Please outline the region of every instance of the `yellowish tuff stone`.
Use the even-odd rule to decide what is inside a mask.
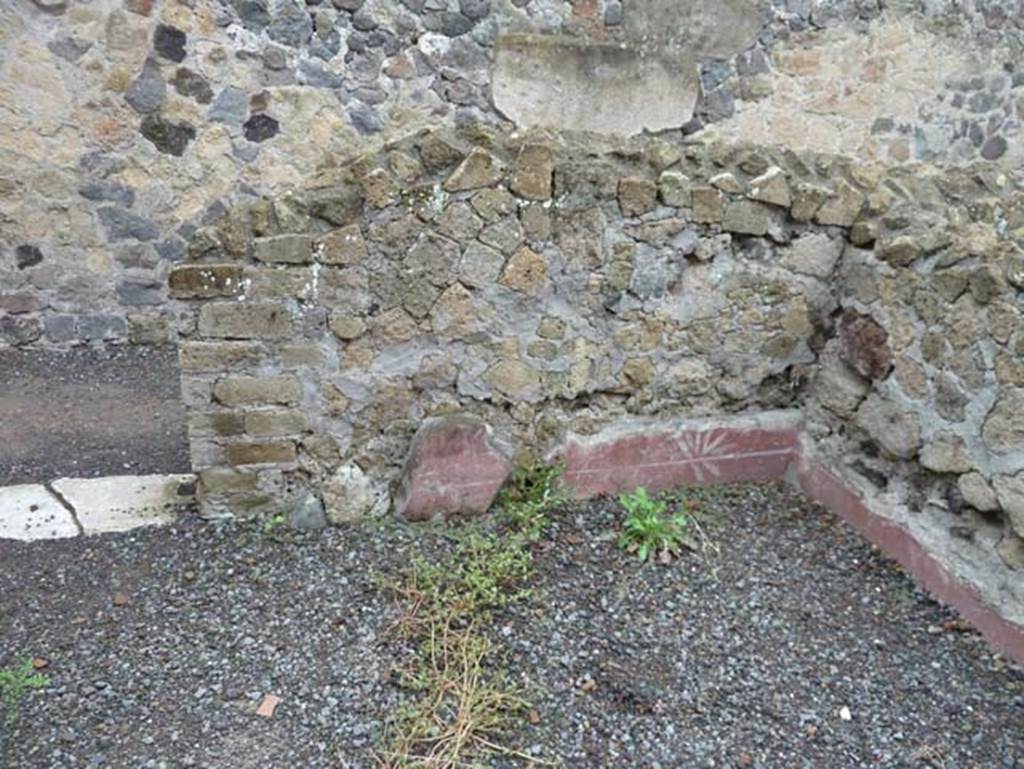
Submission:
[[[644,387],[650,384],[654,379],[656,375],[656,370],[654,365],[649,358],[633,358],[626,361],[623,366],[622,372],[625,383],[637,387]]]
[[[413,318],[404,310],[400,308],[394,308],[380,315],[376,322],[373,336],[384,345],[398,344],[412,339],[418,332],[417,324]]]
[[[447,288],[438,299],[431,311],[431,323],[433,332],[446,337],[459,338],[471,333],[484,324],[484,319],[478,311],[471,292],[458,282]]]
[[[503,359],[492,366],[484,375],[485,381],[501,394],[507,397],[514,398],[525,396],[540,386],[540,375],[536,370],[517,359]]]
[[[449,192],[455,192],[491,186],[501,178],[501,168],[497,160],[485,150],[476,146],[455,170],[444,183],[444,189]]]
[[[347,341],[353,340],[361,336],[366,330],[366,323],[360,318],[343,314],[332,314],[329,323],[329,327],[333,334],[340,339]]]
[[[544,257],[527,246],[523,246],[510,258],[503,271],[501,278],[501,283],[513,289],[527,293],[535,293],[546,287],[548,276],[547,264]]]

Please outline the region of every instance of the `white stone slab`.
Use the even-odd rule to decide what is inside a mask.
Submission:
[[[679,127],[691,120],[699,91],[698,69],[695,60],[684,54],[653,54],[623,45],[558,36],[513,34],[496,40],[492,88],[495,105],[505,115],[523,128],[540,127],[614,135],[631,136],[644,130],[659,131]]]
[[[29,541],[47,539],[73,537],[78,535],[79,531],[71,515],[43,485],[17,485],[0,488],[0,538],[15,539]]]
[[[193,483],[195,479],[192,474],[177,475],[117,476],[88,479],[60,479],[52,485],[72,506],[86,534],[126,531],[140,526],[163,525],[172,522],[192,501],[191,496],[182,496],[178,493],[180,485]]]

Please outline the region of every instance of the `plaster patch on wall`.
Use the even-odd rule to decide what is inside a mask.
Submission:
[[[723,137],[822,152],[897,162],[941,156],[972,158],[983,144],[991,139],[990,159],[1012,160],[1001,153],[1024,153],[1020,146],[1000,148],[1000,130],[1019,132],[1019,121],[1011,115],[1004,121],[1002,113],[1013,111],[1008,76],[1004,82],[990,73],[999,69],[976,51],[970,55],[955,41],[924,30],[910,18],[879,21],[863,33],[842,26],[800,34],[772,51],[772,72],[759,76],[756,91],[737,103],[735,116],[714,126]]]

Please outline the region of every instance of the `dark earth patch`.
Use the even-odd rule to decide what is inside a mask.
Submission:
[[[176,349],[170,347],[110,347],[103,349],[81,348],[68,351],[0,350],[0,486],[53,480],[62,477],[95,477],[109,475],[188,472],[190,468]]]
[[[1024,766],[1024,672],[995,657],[976,635],[955,631],[954,616],[921,594],[903,573],[826,512],[784,486],[750,486],[692,493],[701,499],[702,521],[721,552],[645,568],[614,546],[621,512],[608,500],[559,511],[536,550],[532,597],[495,616],[491,635],[504,646],[511,676],[525,688],[534,712],[508,743],[564,767],[815,767],[967,767],[1007,769]],[[234,769],[289,767],[350,769],[376,766],[370,752],[383,721],[405,695],[393,675],[408,651],[388,632],[399,610],[378,584],[420,552],[432,559],[448,548],[443,529],[383,522],[299,536],[268,533],[255,524],[215,526],[190,520],[173,527],[96,538],[29,544],[0,541],[0,667],[29,656],[48,659],[51,687],[25,696],[16,719],[0,730],[0,765],[23,767],[212,767]],[[284,700],[271,720],[254,714],[268,691]],[[483,766],[523,765],[490,757]]]

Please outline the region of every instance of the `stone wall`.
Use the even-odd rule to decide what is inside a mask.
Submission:
[[[165,289],[168,271],[185,258],[186,242],[236,203],[324,186],[340,167],[369,149],[424,127],[482,122],[505,130],[514,119],[555,123],[607,116],[595,126],[621,130],[664,129],[670,138],[702,131],[740,140],[902,162],[962,163],[984,158],[1009,171],[1020,166],[1021,16],[1013,1],[898,3],[883,12],[876,2],[691,2],[618,0],[10,0],[0,5],[0,346],[175,341],[180,329],[179,307]],[[612,72],[581,99],[571,90],[599,71]],[[536,99],[551,82],[563,82],[562,99]],[[537,107],[560,105],[553,117]]]
[[[325,509],[328,519],[340,520],[406,504],[401,478],[416,432],[433,418],[458,415],[508,459],[523,450],[546,452],[632,416],[655,415],[660,419],[798,407],[818,451],[853,482],[901,504],[951,558],[999,560],[1009,567],[1024,567],[1024,372],[1020,290],[1024,287],[1024,190],[988,164],[953,171],[924,165],[898,169],[821,154],[781,152],[717,141],[599,140],[536,132],[508,133],[478,125],[454,134],[426,132],[360,158],[341,172],[345,180],[301,196],[238,205],[191,240],[188,262],[170,272],[171,292],[190,308],[181,349],[193,450],[208,514]],[[1020,580],[1007,579],[1008,590],[1020,600]]]

